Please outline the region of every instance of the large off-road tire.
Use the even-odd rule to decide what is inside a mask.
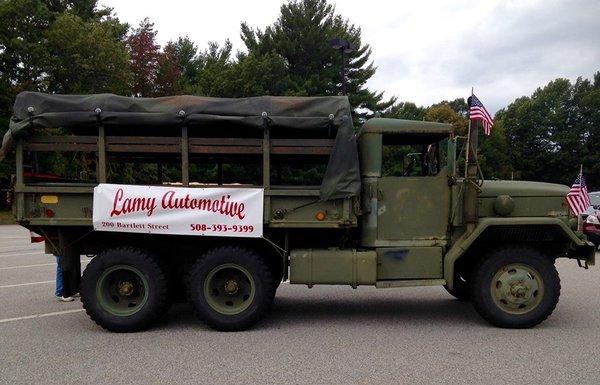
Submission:
[[[187,278],[187,285],[188,299],[192,305],[197,316],[213,329],[224,331],[237,331],[244,330],[252,326],[262,318],[273,302],[275,289],[270,269],[260,257],[253,251],[239,247],[219,247],[209,251],[198,259],[194,264]]]
[[[457,275],[455,278],[453,288],[451,289],[446,285],[443,286],[449,294],[453,296],[457,299],[461,301],[470,301],[470,285],[468,281],[464,279],[464,277]]]
[[[104,328],[114,332],[132,332],[142,330],[148,327],[167,311],[169,305],[168,296],[168,288],[165,273],[156,259],[147,252],[141,249],[130,247],[119,247],[103,251],[89,263],[82,276],[81,293],[81,299],[84,308],[91,319]]]
[[[552,259],[535,249],[527,247],[507,247],[490,252],[474,269],[472,275],[471,300],[476,310],[482,317],[495,326],[507,328],[528,328],[536,325],[548,318],[555,308],[558,302],[560,294],[560,279]]]

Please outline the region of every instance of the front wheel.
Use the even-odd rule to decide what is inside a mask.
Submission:
[[[270,269],[258,255],[252,251],[238,247],[218,247],[206,253],[195,262],[187,278],[187,285],[188,299],[191,303],[198,317],[213,329],[224,331],[237,331],[249,328],[261,319],[273,302],[275,287]]]
[[[477,312],[485,319],[493,325],[506,328],[527,328],[535,326],[548,318],[555,308],[558,302],[560,294],[560,279],[552,260],[537,250],[525,247],[510,247],[493,251],[476,266],[473,272],[471,292],[471,299]]]

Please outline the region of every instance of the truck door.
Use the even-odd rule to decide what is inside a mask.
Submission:
[[[448,184],[448,172],[444,166],[436,175],[414,176],[383,176],[378,179],[378,207],[377,234],[379,240],[397,240],[442,239],[446,238],[449,219],[450,205],[450,188]]]

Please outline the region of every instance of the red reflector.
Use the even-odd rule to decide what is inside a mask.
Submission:
[[[55,216],[55,212],[51,209],[46,209],[46,211],[45,212],[47,217],[52,218]]]
[[[31,241],[31,243],[37,243],[45,241],[45,237],[38,234],[34,232],[30,231]]]

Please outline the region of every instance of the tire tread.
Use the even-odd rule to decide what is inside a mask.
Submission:
[[[262,319],[271,306],[275,296],[276,288],[273,282],[271,270],[267,264],[254,252],[245,248],[234,246],[223,246],[214,248],[198,258],[193,265],[186,277],[186,284],[188,301],[192,304],[193,311],[196,317],[215,330],[230,332],[246,330]],[[264,277],[264,296],[256,292],[256,299],[262,302],[258,307],[259,309],[250,316],[239,322],[226,324],[218,321],[205,310],[202,303],[196,300],[195,295],[196,287],[193,283],[201,281],[202,270],[206,262],[214,258],[219,258],[220,255],[235,255],[256,264],[259,276]]]
[[[483,258],[480,259],[473,270],[471,281],[471,300],[476,311],[488,322],[496,326],[504,328],[530,328],[544,321],[552,314],[556,307],[559,299],[561,287],[560,279],[557,271],[550,258],[535,248],[524,246],[508,246],[493,251]],[[477,289],[485,284],[487,270],[486,272],[485,265],[495,258],[509,258],[515,255],[528,255],[527,258],[533,259],[543,264],[547,265],[552,276],[550,282],[544,281],[544,285],[552,284],[552,287],[546,288],[553,295],[550,306],[541,316],[524,322],[507,322],[501,319],[495,314],[498,310],[486,306],[483,296],[482,290]]]
[[[131,332],[143,330],[147,328],[164,314],[168,309],[170,305],[167,294],[168,290],[166,275],[158,262],[156,257],[141,249],[127,246],[108,249],[102,252],[91,261],[83,272],[82,279],[81,301],[86,313],[95,323],[103,328],[113,332]],[[88,293],[87,285],[93,278],[94,270],[111,259],[118,259],[124,255],[128,255],[139,261],[143,264],[147,264],[150,269],[154,270],[155,274],[152,284],[160,289],[157,296],[157,301],[149,315],[142,320],[133,324],[120,324],[109,322],[96,313],[93,301],[95,301],[95,289],[92,293]],[[93,287],[95,287],[96,281],[93,281]]]

